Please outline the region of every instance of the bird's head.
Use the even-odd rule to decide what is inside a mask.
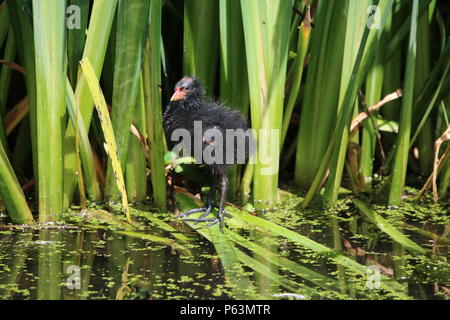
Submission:
[[[171,101],[189,101],[198,100],[202,98],[204,94],[204,91],[199,80],[192,76],[184,76],[175,86],[175,91],[170,100]]]

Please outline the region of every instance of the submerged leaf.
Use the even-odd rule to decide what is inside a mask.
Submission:
[[[418,245],[403,234],[396,228],[380,215],[376,211],[371,208],[364,202],[358,199],[354,199],[353,202],[364,215],[366,217],[373,223],[381,230],[385,233],[389,235],[392,239],[411,251],[424,254],[428,251]]]

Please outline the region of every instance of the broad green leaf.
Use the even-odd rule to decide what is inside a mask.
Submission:
[[[118,158],[123,171],[125,168],[131,134],[130,129],[135,112],[136,98],[138,95],[139,81],[144,53],[144,48],[148,33],[148,28],[150,8],[150,2],[147,0],[119,0],[116,22],[114,69],[112,105],[111,118],[117,145]],[[120,191],[116,187],[114,174],[115,169],[108,163],[106,175],[104,198],[108,200],[118,200]]]
[[[34,222],[34,220],[21,187],[18,182],[2,144],[0,142],[0,196],[13,222],[19,224],[30,224]]]
[[[65,82],[67,69],[66,54],[66,29],[65,20],[66,1],[38,0],[33,0],[33,13],[36,78],[37,116],[35,120],[37,124],[37,150],[38,190],[39,222],[57,221],[61,219],[63,207],[64,167],[63,142],[64,138],[66,109],[65,104]]]
[[[107,146],[107,152],[110,158],[116,180],[117,185],[125,212],[129,222],[131,222],[130,212],[128,203],[127,194],[125,188],[124,179],[121,166],[118,158],[117,147],[111,122],[105,99],[102,92],[94,70],[88,58],[84,58],[80,63],[90,89],[100,120]]]

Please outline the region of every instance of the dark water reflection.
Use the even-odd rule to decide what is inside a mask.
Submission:
[[[228,298],[219,288],[225,283],[217,259],[212,255],[213,249],[209,243],[197,243],[195,247],[202,248],[202,252],[190,257],[182,255],[171,247],[156,245],[150,242],[119,235],[106,231],[41,230],[33,232],[17,231],[0,235],[0,299],[119,299],[124,297],[139,299],[170,299],[183,298],[198,299],[209,298],[214,291],[217,298]]]

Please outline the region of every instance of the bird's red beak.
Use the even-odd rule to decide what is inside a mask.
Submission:
[[[185,98],[185,93],[181,90],[178,88],[176,88],[175,92],[172,96],[170,100],[171,101],[175,101],[180,100]]]

